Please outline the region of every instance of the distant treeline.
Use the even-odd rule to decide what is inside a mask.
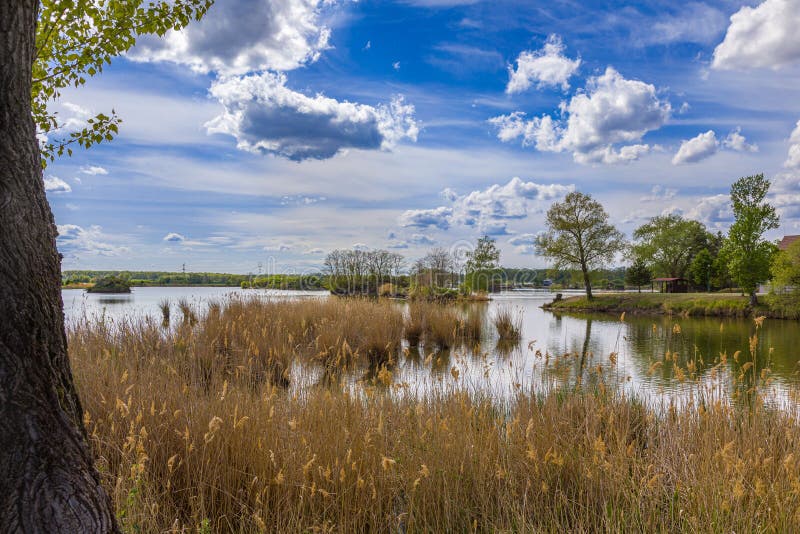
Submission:
[[[223,273],[213,273],[142,271],[116,271],[68,270],[62,272],[62,285],[71,285],[92,284],[105,277],[114,276],[125,280],[132,286],[200,286],[247,287],[273,289],[329,289],[330,275],[324,274],[296,275],[292,274],[254,275]],[[582,287],[581,273],[565,270],[504,268],[500,267],[492,275],[492,288],[496,290],[517,287],[532,287],[577,288]],[[616,268],[596,271],[594,277],[599,286],[611,289],[624,287],[625,268]],[[411,281],[409,275],[393,273],[391,281],[401,287],[408,287]]]
[[[62,273],[62,285],[70,285],[93,284],[111,275],[127,281],[130,286],[204,286],[235,287],[251,287],[278,289],[321,289],[321,275],[248,275],[224,273],[139,271],[107,271],[69,270]]]

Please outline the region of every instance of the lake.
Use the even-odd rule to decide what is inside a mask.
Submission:
[[[532,291],[514,291],[494,295],[491,302],[462,305],[468,312],[482,314],[488,333],[479,348],[430,353],[407,350],[393,371],[395,381],[411,393],[445,381],[450,376],[458,376],[458,387],[508,396],[521,386],[541,388],[591,378],[593,372],[600,371],[626,391],[653,402],[683,402],[702,389],[728,395],[742,384],[736,379],[751,360],[750,341],[757,328],[752,319],[628,316],[622,321],[615,315],[558,315],[541,309],[541,305],[552,299],[552,293]],[[101,318],[112,322],[122,319],[160,318],[159,302],[167,298],[173,303],[184,297],[201,310],[211,301],[234,295],[281,299],[330,298],[326,292],[286,291],[207,287],[154,287],[133,289],[130,295],[89,294],[82,290],[62,290],[67,324],[84,317]],[[778,403],[793,400],[798,385],[800,330],[796,321],[765,320],[755,343],[755,369],[768,380],[770,394]],[[510,308],[522,314],[522,343],[513,347],[499,347],[490,325],[493,314],[501,307]],[[320,379],[319,369],[302,374],[310,381]],[[178,310],[173,306],[173,319],[178,319]],[[370,378],[369,369],[360,378]]]

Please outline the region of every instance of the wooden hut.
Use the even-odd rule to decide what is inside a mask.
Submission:
[[[689,289],[689,283],[687,279],[675,277],[667,277],[665,278],[654,278],[651,282],[660,284],[660,292],[665,293],[687,293]]]

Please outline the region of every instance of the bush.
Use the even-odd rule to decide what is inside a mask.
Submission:
[[[88,293],[130,293],[131,289],[129,282],[126,280],[117,276],[106,276],[97,281],[92,287],[86,289]]]

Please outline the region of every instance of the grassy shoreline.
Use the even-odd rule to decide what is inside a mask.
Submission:
[[[575,296],[545,304],[542,308],[556,312],[605,313],[639,315],[672,315],[730,317],[746,317],[765,316],[770,318],[791,319],[800,319],[800,310],[794,301],[771,295],[759,296],[759,305],[754,308],[750,305],[748,297],[734,294],[714,293],[697,293],[675,294],[651,293],[605,293],[597,295],[590,301],[584,296]]]

